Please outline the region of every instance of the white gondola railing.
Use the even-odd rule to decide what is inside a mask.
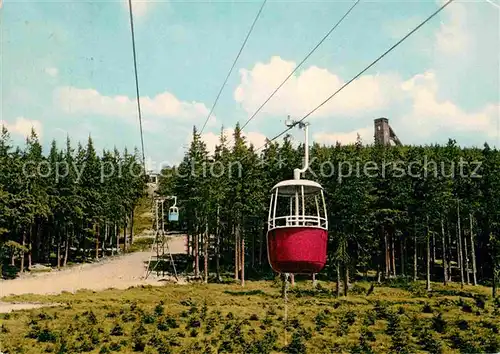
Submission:
[[[323,217],[317,216],[305,215],[307,216],[299,215],[290,215],[288,216],[283,216],[277,217],[270,219],[268,223],[269,229],[288,227],[304,227],[302,226],[325,228],[323,229],[328,229],[328,223],[327,219]]]

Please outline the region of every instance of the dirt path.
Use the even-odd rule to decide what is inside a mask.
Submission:
[[[74,292],[80,289],[99,290],[104,290],[109,288],[124,289],[133,286],[149,284],[154,285],[162,285],[166,284],[153,276],[151,276],[144,280],[146,265],[152,253],[150,252],[138,252],[110,258],[94,264],[86,264],[69,268],[64,270],[30,275],[16,279],[0,281],[0,299],[5,296],[11,295],[34,294],[46,295],[62,293],[63,291]],[[171,240],[170,245],[172,253],[185,253],[185,237],[176,237]]]
[[[48,304],[26,303],[14,303],[0,302],[0,313],[8,313],[14,311],[22,310],[37,309],[35,308],[49,307],[60,306],[57,304]]]

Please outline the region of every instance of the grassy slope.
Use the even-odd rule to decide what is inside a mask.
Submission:
[[[152,213],[151,215],[152,202],[149,197],[145,197],[141,199],[136,207],[134,217],[134,235],[138,235],[145,230],[152,227]]]
[[[125,291],[81,292],[50,297],[25,295],[1,300],[56,302],[68,304],[61,308],[47,308],[1,315],[0,349],[9,353],[78,352],[103,353],[114,352],[133,353],[134,349],[148,353],[284,353],[299,353],[370,352],[385,353],[395,350],[401,352],[439,352],[439,346],[445,352],[498,352],[500,348],[500,304],[488,299],[485,303],[480,299],[487,296],[489,289],[482,287],[446,287],[436,284],[434,293],[429,297],[419,283],[401,288],[377,287],[371,295],[366,295],[369,284],[359,283],[347,298],[337,298],[326,287],[332,288],[334,283],[321,283],[319,290],[311,291],[311,283],[298,283],[288,296],[288,329],[285,335],[289,349],[285,349],[284,301],[280,296],[279,283],[263,282],[248,282],[243,290],[239,285],[196,284],[188,285],[168,285],[164,287],[131,288]]]

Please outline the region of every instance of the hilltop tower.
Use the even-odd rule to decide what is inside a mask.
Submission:
[[[381,117],[374,120],[375,134],[374,132],[375,143],[380,145],[389,146],[391,139],[397,147],[402,145],[399,139],[389,124],[389,120],[385,117]]]

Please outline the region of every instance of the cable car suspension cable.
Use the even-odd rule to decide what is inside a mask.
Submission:
[[[383,58],[419,29],[434,17],[440,12],[454,0],[449,0],[425,20],[416,27],[396,43],[360,72],[336,91],[330,96],[307,114],[296,123],[299,123],[306,119],[330,100],[340,92],[346,87],[359,77]],[[254,151],[257,151],[267,146],[268,144],[277,139],[293,128],[292,126],[286,129],[282,132],[266,142],[266,143]]]
[[[261,105],[243,125],[240,129],[244,129],[255,117],[261,110],[271,99],[278,91],[290,78],[319,47],[331,34],[343,21],[360,1],[361,0],[357,0],[340,19],[325,35],[316,45],[306,56],[294,69],[263,103]]]
[[[143,165],[144,169],[144,173],[146,174],[146,170],[145,153],[143,132],[142,125],[142,118],[140,102],[139,84],[138,79],[138,74],[136,54],[135,40],[133,20],[132,0],[128,0],[129,6],[130,21],[132,42],[133,57],[135,77],[136,95],[138,114],[141,141],[142,155]]]
[[[199,134],[201,135],[203,132],[209,119],[213,112],[223,90],[236,64],[236,63],[240,56],[246,44],[261,13],[267,1],[268,0],[264,0],[258,12],[242,45],[229,71],[221,87],[209,113]]]

